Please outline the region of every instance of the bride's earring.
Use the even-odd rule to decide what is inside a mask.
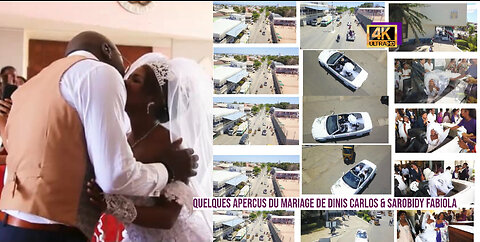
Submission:
[[[150,107],[156,103],[152,102],[154,101],[150,102],[147,104],[147,109],[146,107],[147,111],[147,114],[150,114]]]

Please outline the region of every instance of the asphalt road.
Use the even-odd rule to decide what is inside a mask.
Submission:
[[[275,132],[272,127],[272,122],[270,116],[266,112],[265,108],[262,108],[256,116],[252,117],[250,121],[250,125],[252,128],[252,132],[250,135],[250,145],[278,145],[277,138]],[[267,130],[266,135],[262,135],[263,130]],[[260,128],[260,131],[257,130]]]
[[[277,137],[274,130],[269,128],[272,127],[272,122],[270,118],[266,113],[265,108],[263,108],[258,114],[251,118],[246,121],[249,122],[249,128],[252,128],[252,132],[249,136],[249,145],[278,145]],[[242,136],[235,136],[237,135],[230,136],[227,134],[221,134],[213,140],[214,145],[239,145],[239,142]],[[266,135],[262,135],[262,130],[267,130]],[[260,128],[260,131],[257,129]]]
[[[257,178],[253,178],[249,179],[250,184],[251,182],[251,186],[250,193],[247,195],[250,197],[275,197],[272,180],[268,178],[267,170],[266,166],[264,169],[262,169]],[[267,189],[267,193],[265,194],[262,192],[266,189]]]
[[[305,96],[382,96],[387,95],[387,52],[384,50],[345,50],[345,55],[355,62],[368,72],[368,78],[359,89],[355,90],[349,88],[327,71],[319,64],[318,57],[322,50],[307,50],[303,52],[303,92]]]
[[[256,241],[254,242],[260,241],[259,239],[261,235],[265,236],[263,241],[267,241],[270,236],[270,234],[267,223],[264,219],[263,221],[263,216],[260,216],[256,218],[256,220],[249,225],[247,227],[247,235],[250,234],[250,239],[249,237],[248,241]],[[258,236],[255,235],[259,234],[258,235]]]
[[[358,27],[354,22],[357,17],[345,13],[340,20],[341,25],[337,27],[338,23],[335,19],[329,26],[321,27],[320,25],[314,26],[309,25],[301,26],[300,33],[300,47],[303,49],[365,49],[366,48],[367,35],[364,29],[359,25]],[[356,33],[356,37],[354,41],[346,41],[346,34],[349,29],[347,25],[349,21],[351,24],[351,29]],[[335,41],[340,33],[340,42]]]
[[[320,146],[304,147],[302,150],[302,189],[303,194],[331,194],[330,188],[342,175],[345,172],[352,168],[362,160],[368,160],[377,165],[377,171],[375,176],[365,189],[362,194],[391,194],[391,153],[390,146],[386,145],[355,145],[355,151],[356,155],[354,164],[346,164],[343,160],[341,145],[324,145]]]
[[[261,63],[263,64],[259,67],[260,68],[254,72],[256,73],[252,73],[249,75],[253,75],[252,82],[251,86],[249,90],[249,94],[275,94],[275,92],[273,86],[273,78],[271,73],[268,69],[268,65],[266,60],[265,62]],[[268,83],[265,87],[264,83],[266,82]],[[262,88],[259,87],[262,86]]]
[[[368,223],[362,219],[354,215],[350,215],[348,219],[345,215],[346,221],[342,221],[342,225],[336,230],[336,234],[333,236],[329,233],[329,229],[327,228],[309,234],[303,235],[301,237],[302,242],[312,242],[330,238],[330,242],[350,242],[355,241],[355,236],[358,229],[363,229],[367,231],[368,238],[370,242],[375,242],[394,241],[394,226],[389,226],[389,222],[392,217],[385,215],[383,215],[378,226]]]
[[[250,32],[250,38],[247,43],[271,43],[271,35],[270,26],[266,18],[267,17],[265,11],[260,14],[260,16],[256,22],[251,25],[247,26]],[[265,35],[262,35],[262,32],[265,32]]]
[[[380,103],[380,96],[364,96],[360,97],[342,96],[304,96],[303,102],[303,143],[316,143],[312,136],[311,129],[314,119],[321,116],[329,115],[334,111],[336,114],[352,112],[368,112],[372,120],[372,130],[369,135],[358,137],[353,137],[352,139],[331,141],[329,142],[352,143],[388,143],[388,106]]]

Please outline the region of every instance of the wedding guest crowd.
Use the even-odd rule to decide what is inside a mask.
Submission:
[[[426,110],[416,109],[395,109],[395,124],[396,146],[398,152],[418,152],[423,153],[432,151],[455,138],[451,131],[457,131],[458,140],[457,143],[462,152],[467,152],[476,153],[476,109],[452,109],[448,109],[430,109]]]
[[[412,216],[406,211],[398,211],[397,232],[397,242],[447,242],[451,241],[448,228],[453,223],[460,221],[474,221],[474,208],[468,209],[463,208],[462,210],[456,211],[449,210],[447,211],[434,212],[417,210],[415,214]]]

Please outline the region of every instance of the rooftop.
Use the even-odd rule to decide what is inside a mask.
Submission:
[[[222,117],[233,114],[238,112],[240,111],[235,109],[221,108],[213,108],[213,116],[216,117]]]
[[[226,33],[242,23],[241,21],[226,19],[219,19],[213,23],[213,34],[222,35],[226,34]]]
[[[299,180],[287,179],[276,179],[278,183],[282,190],[281,191],[283,197],[298,197],[300,194],[300,182]]]
[[[297,74],[289,74],[277,73],[276,75],[279,81],[280,86],[281,88],[282,94],[298,94],[299,90],[299,75]]]
[[[295,241],[294,232],[294,228],[296,227],[292,224],[279,224],[275,223],[274,226],[277,229],[279,237],[280,237],[281,241],[286,242],[291,242]]]
[[[222,183],[224,183],[230,180],[240,176],[243,174],[239,172],[233,172],[222,170],[214,170],[212,173],[213,182]]]
[[[230,67],[225,66],[221,66],[219,67],[214,69],[214,73],[213,78],[215,80],[225,80],[230,77],[234,76],[235,74],[239,73],[243,70],[242,68]]]

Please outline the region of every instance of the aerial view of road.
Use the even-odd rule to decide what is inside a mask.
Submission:
[[[326,228],[320,230],[309,234],[302,235],[301,238],[302,242],[315,242],[319,241],[342,242],[350,242],[355,241],[355,236],[358,229],[362,229],[366,230],[368,237],[368,241],[373,242],[394,241],[394,226],[390,226],[389,223],[393,217],[386,215],[382,215],[382,218],[379,219],[379,225],[374,225],[373,223],[369,223],[362,219],[353,215],[348,216],[350,217],[345,216],[344,215],[345,219],[335,233],[333,237],[330,233],[330,229]]]
[[[250,133],[249,138],[249,145],[278,145],[277,137],[273,128],[272,123],[270,116],[263,107],[256,115],[247,120],[249,123],[249,129],[252,129],[252,133]],[[237,135],[230,136],[227,134],[221,134],[214,139],[214,145],[238,145],[241,138],[241,136],[235,136]],[[264,133],[264,129],[265,131],[265,136]]]
[[[272,122],[269,114],[266,113],[266,109],[262,108],[259,113],[250,119],[250,126],[253,131],[250,137],[250,145],[278,145],[277,137],[273,128]],[[265,135],[263,133],[264,130],[266,130]]]
[[[311,128],[315,118],[323,116],[329,115],[333,112],[337,114],[355,112],[368,112],[371,118],[372,124],[372,131],[367,135],[359,137],[352,137],[351,139],[333,140],[328,142],[359,143],[388,143],[388,106],[381,103],[380,96],[304,96],[303,115],[303,143],[317,143],[312,136]]]
[[[271,43],[271,37],[270,22],[267,18],[265,11],[263,11],[260,15],[256,22],[248,26],[249,34],[250,32],[250,37],[248,41],[248,43]]]
[[[362,194],[391,194],[391,166],[390,162],[391,158],[391,153],[390,146],[382,145],[355,145],[355,161],[350,164],[346,164],[343,159],[341,145],[324,145],[322,146],[303,147],[302,152],[302,189],[304,194],[331,194],[331,187],[342,175],[352,168],[362,160],[369,160],[377,166],[376,174],[373,179],[362,192]]]
[[[273,85],[273,79],[271,71],[269,71],[267,61],[264,61],[258,70],[254,71],[256,72],[249,75],[253,76],[251,86],[249,90],[249,94],[275,94],[275,93]],[[267,85],[264,84],[267,83]]]
[[[344,13],[339,21],[334,20],[327,26],[323,27],[319,25],[315,26],[307,25],[301,27],[300,32],[300,47],[303,49],[362,49],[366,48],[367,35],[362,26],[355,23],[356,17],[349,13]],[[354,41],[346,41],[346,35],[351,28],[356,34]],[[340,35],[340,39],[337,43],[337,36]],[[351,25],[350,29],[349,29],[348,25],[349,21]]]
[[[270,235],[271,237],[267,223],[267,221],[263,219],[263,216],[258,216],[251,224],[247,226],[247,236],[250,235],[248,242],[249,241],[256,241],[254,242],[261,241],[260,238],[263,234],[263,241],[269,241]]]
[[[368,73],[368,77],[361,87],[356,90],[349,88],[342,82],[325,69],[319,64],[318,57],[322,50],[307,50],[303,52],[303,92],[305,96],[382,96],[387,95],[387,51],[383,50],[349,50],[341,51],[349,58],[364,69]]]
[[[267,172],[267,167],[266,167],[261,170],[261,171],[257,177],[253,177],[249,179],[250,185],[251,183],[251,188],[249,193],[248,196],[251,197],[273,197],[275,196],[273,188],[273,184],[272,181]]]

